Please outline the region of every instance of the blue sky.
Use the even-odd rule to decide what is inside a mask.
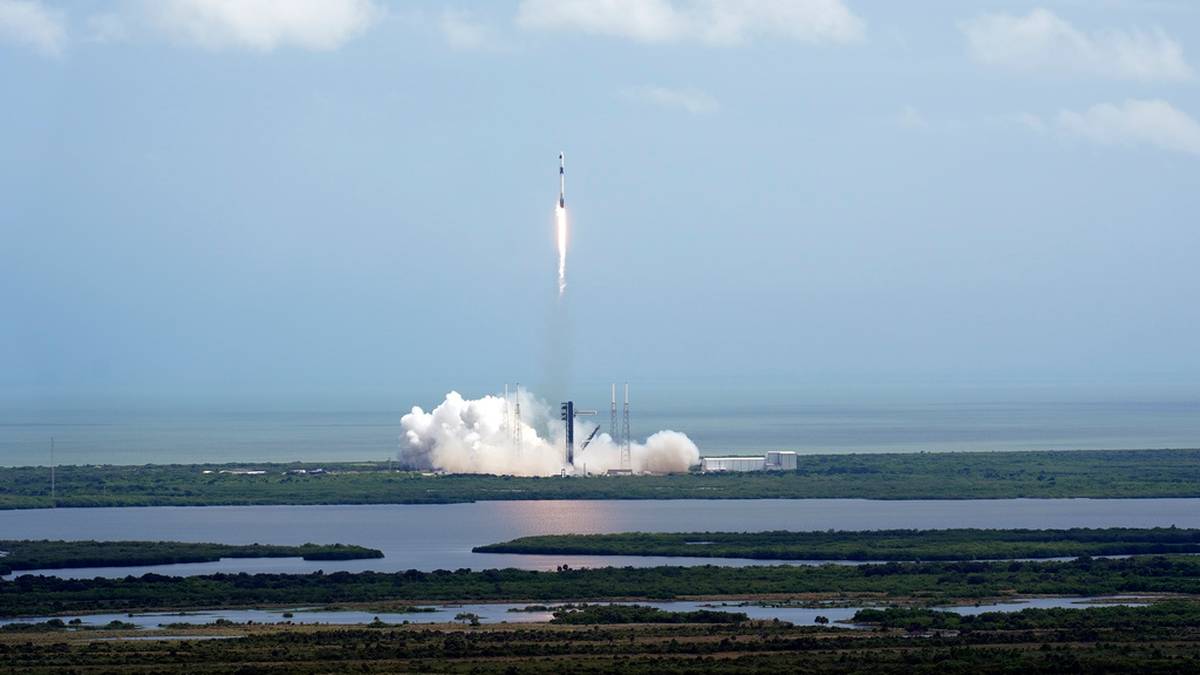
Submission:
[[[1190,2],[872,2],[848,0],[518,0],[483,3],[267,0],[0,1],[0,183],[0,309],[0,397],[10,402],[183,398],[428,400],[451,388],[475,394],[514,381],[545,383],[554,340],[569,345],[569,377],[576,387],[629,379],[642,385],[804,387],[1002,383],[1044,386],[1196,389],[1200,223],[1200,5]],[[553,217],[559,150],[566,150],[572,229],[566,312],[555,307]]]

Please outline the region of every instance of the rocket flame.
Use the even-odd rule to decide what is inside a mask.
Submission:
[[[557,234],[557,244],[559,257],[558,272],[558,282],[559,296],[562,297],[565,292],[566,284],[566,261],[568,230],[566,209],[562,206],[556,206],[555,214]]]

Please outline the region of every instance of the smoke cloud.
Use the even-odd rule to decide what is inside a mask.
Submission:
[[[514,409],[517,396],[508,401],[501,396],[488,395],[478,399],[465,399],[457,392],[451,391],[443,402],[428,412],[417,406],[401,418],[400,461],[415,469],[446,471],[450,473],[481,473],[503,475],[540,476],[558,475],[564,468],[570,473],[601,473],[620,467],[620,446],[606,433],[598,434],[583,451],[578,447],[595,426],[592,422],[576,420],[576,446],[573,466],[566,466],[564,451],[565,426],[544,402],[524,390],[518,393],[521,411],[520,444],[515,439]],[[633,471],[659,473],[682,472],[699,462],[699,449],[685,434],[669,430],[656,432],[643,443],[631,443],[631,462]]]

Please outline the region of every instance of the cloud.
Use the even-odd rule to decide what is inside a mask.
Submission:
[[[455,49],[468,50],[483,50],[497,48],[498,44],[491,28],[476,19],[472,13],[467,11],[448,9],[443,12],[440,18],[439,27],[447,43]]]
[[[912,129],[927,129],[929,126],[929,122],[921,112],[915,107],[911,105],[904,105],[894,119],[901,128]]]
[[[628,98],[646,102],[662,107],[673,108],[681,108],[694,115],[709,114],[717,111],[719,107],[717,100],[705,92],[695,89],[677,89],[655,86],[638,86],[624,90],[623,94]]]
[[[1020,113],[1011,117],[1012,121],[1038,134],[1043,134],[1047,132],[1047,125],[1039,116],[1029,113]]]
[[[266,52],[282,47],[327,51],[336,49],[366,30],[383,12],[371,0],[153,0],[144,4],[155,27],[177,40],[209,49],[242,48]]]
[[[774,37],[813,43],[843,43],[861,40],[864,34],[864,22],[847,8],[841,0],[522,0],[518,12],[517,23],[524,28],[544,30],[573,31],[623,38],[646,43],[696,42],[713,45],[737,45],[758,37]]]
[[[41,3],[33,0],[0,0],[0,42],[9,42],[30,48],[44,55],[55,56],[62,54],[67,41],[67,33],[64,16],[61,12],[48,9]]]
[[[1087,34],[1045,8],[1037,8],[1024,17],[1001,14],[988,14],[961,23],[960,27],[966,36],[972,58],[983,64],[1025,71],[1041,70],[1080,73],[1111,78],[1151,81],[1179,81],[1191,79],[1194,73],[1184,58],[1181,46],[1160,29],[1145,31],[1138,29],[1127,31],[1111,29]]]
[[[1059,112],[1056,121],[1058,128],[1065,134],[1103,145],[1124,145],[1129,146],[1148,145],[1171,151],[1200,155],[1200,124],[1195,119],[1162,100],[1127,100],[1120,104],[1104,103],[1093,106],[1082,112],[1063,110]]]
[[[92,42],[104,44],[121,42],[127,40],[130,35],[130,27],[127,18],[117,12],[107,12],[89,16],[86,21],[86,39]]]

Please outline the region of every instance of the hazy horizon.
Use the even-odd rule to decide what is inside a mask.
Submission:
[[[868,2],[746,3],[724,16],[691,2],[649,1],[655,13],[584,13],[578,3],[512,0],[473,10],[437,1],[354,0],[278,7],[250,22],[196,0],[156,3],[1,0],[0,75],[11,95],[0,114],[3,245],[0,249],[0,402],[13,411],[77,406],[302,408],[431,406],[450,390],[484,394],[518,380],[550,399],[561,381],[572,397],[602,402],[607,382],[629,380],[651,405],[778,396],[796,402],[989,396],[989,388],[1027,392],[1022,400],[1200,400],[1197,210],[1200,205],[1200,95],[1195,68],[1200,7],[1190,3],[932,2],[918,8]],[[565,151],[571,231],[567,278],[568,326],[556,325],[553,226],[558,151]],[[555,349],[565,349],[563,373],[547,373]]]

